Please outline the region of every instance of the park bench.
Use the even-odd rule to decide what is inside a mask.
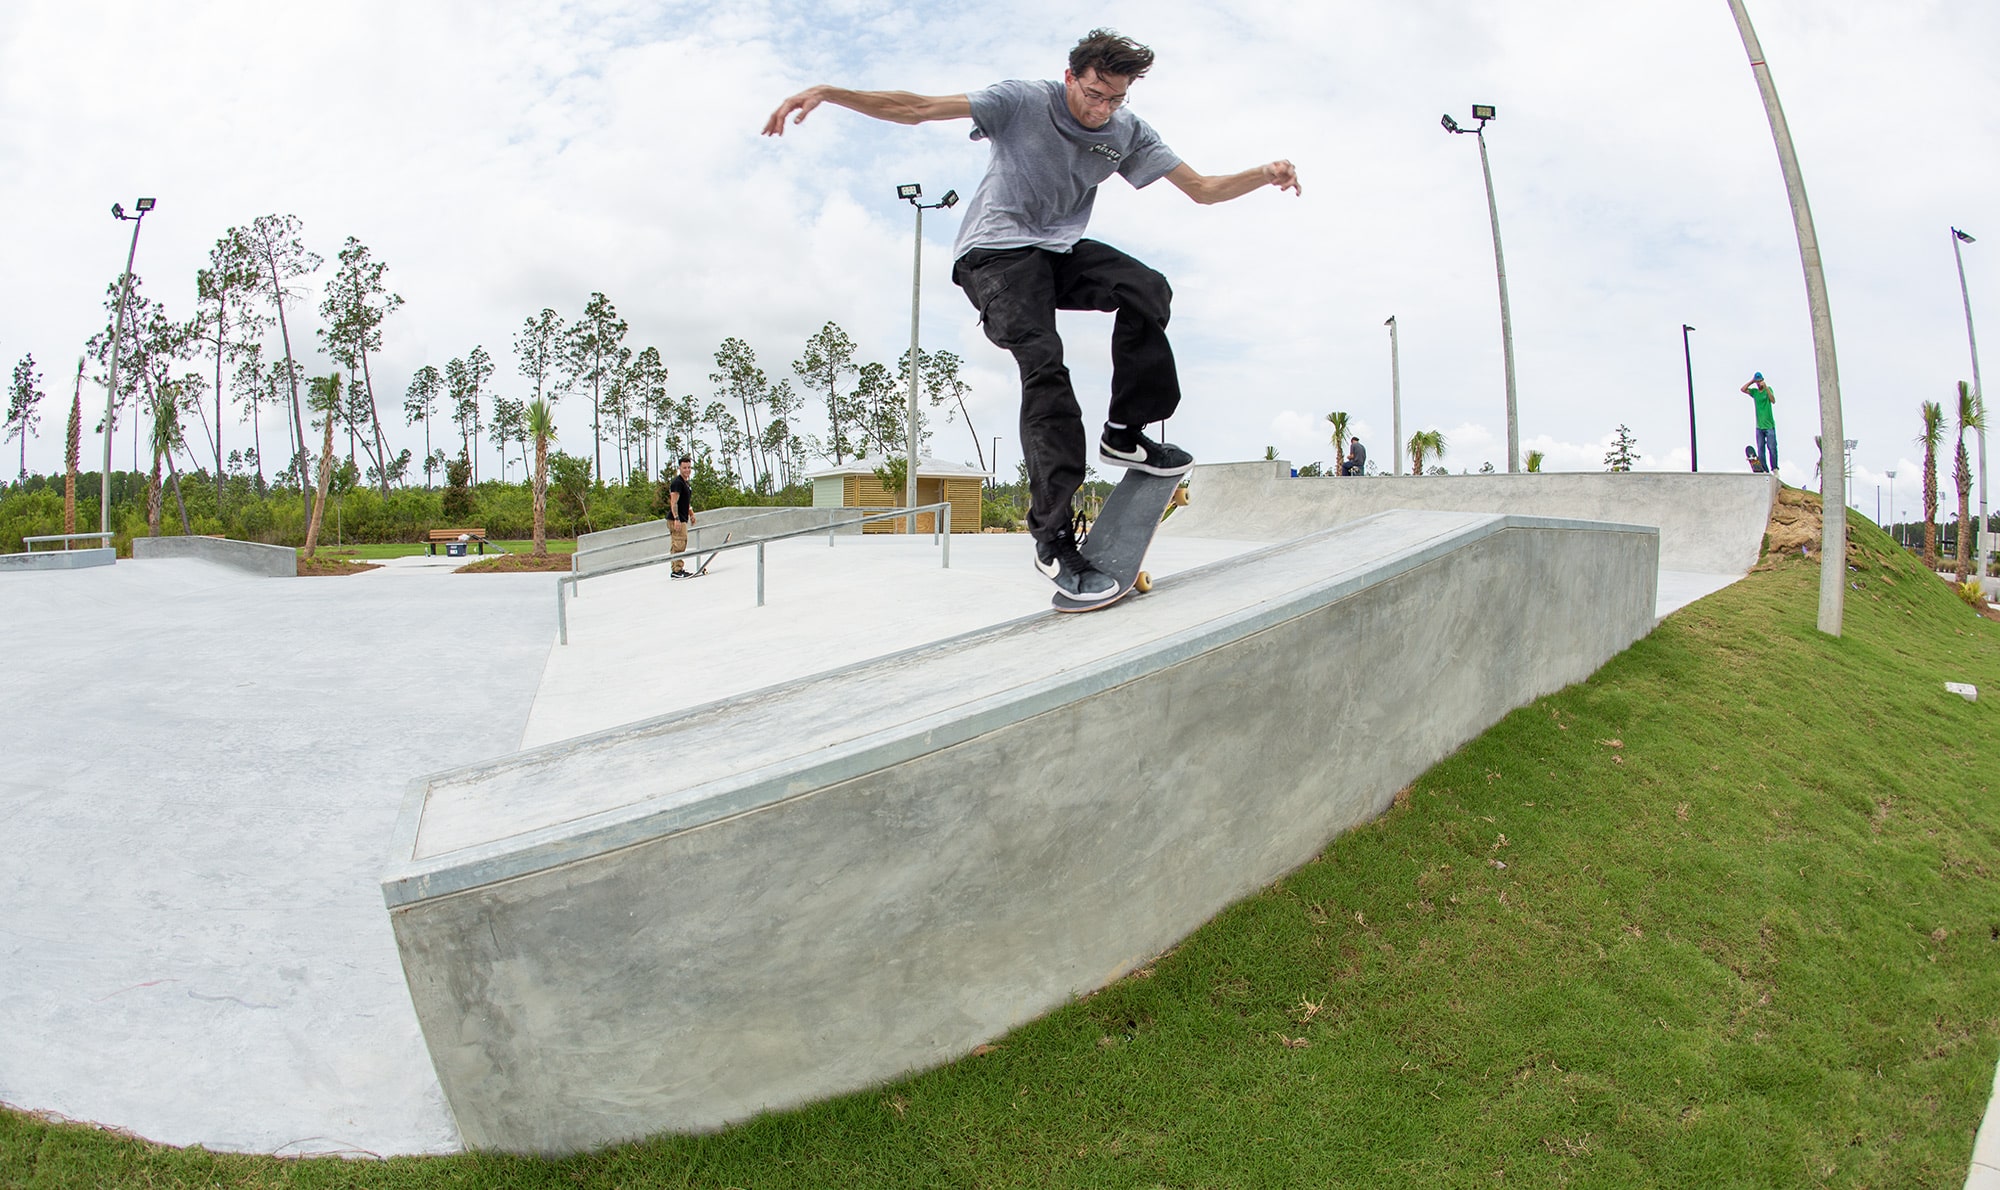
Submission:
[[[427,537],[430,555],[435,556],[437,544],[444,543],[449,544],[458,542],[463,539],[470,543],[477,543],[479,553],[483,556],[486,539],[486,531],[482,528],[446,528],[429,530]]]

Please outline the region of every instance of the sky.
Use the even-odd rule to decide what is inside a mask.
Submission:
[[[57,471],[75,367],[131,240],[109,206],[153,196],[134,270],[178,318],[193,313],[195,272],[226,228],[289,213],[329,263],[350,235],[369,247],[406,303],[387,320],[373,374],[393,447],[423,445],[399,411],[411,373],[486,346],[500,395],[524,394],[510,346],[524,319],[547,307],[572,320],[599,290],[671,368],[670,391],[711,400],[714,351],[727,336],[747,340],[774,382],[828,320],[890,367],[909,343],[913,217],[896,184],[971,193],[988,156],[963,121],[903,128],[826,106],[779,139],[757,135],[780,100],[812,83],[954,95],[1006,78],[1059,78],[1069,46],[1092,26],[1110,26],[1155,48],[1157,66],[1131,89],[1132,107],[1198,172],[1221,175],[1284,157],[1298,166],[1303,196],[1265,189],[1217,207],[1195,205],[1169,183],[1103,186],[1090,231],[1167,274],[1185,399],[1167,434],[1204,461],[1334,459],[1326,413],[1341,409],[1383,465],[1391,453],[1390,315],[1398,324],[1403,432],[1441,430],[1448,470],[1507,469],[1504,382],[1493,246],[1475,138],[1445,134],[1438,116],[1495,104],[1487,136],[1510,295],[1522,450],[1542,449],[1547,470],[1599,470],[1619,425],[1636,438],[1640,469],[1689,468],[1688,334],[1701,468],[1740,471],[1754,421],[1739,386],[1759,370],[1775,385],[1782,478],[1815,487],[1818,384],[1798,245],[1772,135],[1725,0],[1593,4],[1430,0],[914,4],[851,0],[688,3],[352,0],[306,7],[214,1],[13,0],[0,7],[0,369],[32,352],[50,396],[25,451],[29,471]],[[2000,7],[1980,0],[1748,0],[1802,163],[1830,293],[1846,437],[1856,440],[1850,502],[1875,514],[1920,515],[1919,402],[1951,402],[1972,368],[1949,227],[1981,237],[1963,249],[1971,306],[2000,357]],[[957,463],[994,449],[1006,477],[1017,463],[1017,374],[948,277],[957,211],[925,216],[921,279],[922,346],[964,358],[970,418],[936,426],[931,453]],[[1109,315],[1063,315],[1069,361],[1089,423],[1107,403]],[[320,373],[315,292],[287,310],[305,367]],[[558,447],[583,454],[591,447],[587,397],[558,405]],[[265,414],[266,454],[285,437],[279,414]],[[248,425],[230,425],[225,448],[249,445]]]

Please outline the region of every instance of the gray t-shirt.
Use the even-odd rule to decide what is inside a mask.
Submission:
[[[988,139],[992,150],[988,170],[967,206],[954,249],[954,259],[973,249],[1036,246],[1067,253],[1085,233],[1098,185],[1116,172],[1138,189],[1173,171],[1182,161],[1143,120],[1121,106],[1102,129],[1087,129],[1069,111],[1062,82],[1012,80],[969,93],[975,140]]]

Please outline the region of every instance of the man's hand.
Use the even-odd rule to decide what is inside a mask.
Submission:
[[[823,102],[825,87],[819,84],[786,99],[769,118],[762,131],[765,136],[783,136],[786,120],[789,115],[793,124],[802,123],[808,114]]]
[[[1166,175],[1167,179],[1198,203],[1208,205],[1232,200],[1268,185],[1303,195],[1295,166],[1288,160],[1280,160],[1230,175],[1210,176],[1200,174],[1184,161]]]
[[[1279,160],[1263,166],[1263,170],[1268,184],[1275,186],[1282,190],[1290,190],[1302,197],[1302,188],[1295,168],[1289,160]]]

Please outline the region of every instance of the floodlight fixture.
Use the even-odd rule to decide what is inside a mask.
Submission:
[[[115,218],[122,220],[126,218],[122,203],[114,202],[111,210]]]
[[[1453,117],[1448,113],[1441,116],[1441,125],[1447,132],[1456,133],[1463,131]]]
[[[945,208],[951,208],[959,201],[959,197],[955,189],[948,191],[943,197],[940,205]]]
[[[1472,109],[1473,118],[1482,121],[1494,119],[1496,110],[1493,105],[1475,104]]]
[[[1958,241],[1965,243],[1973,243],[1977,241],[1975,237],[1954,227],[1950,229]]]
[[[920,197],[922,193],[920,184],[898,184],[897,191],[897,198],[905,200],[914,200]]]
[[[138,212],[143,213],[151,211],[156,206],[156,199],[149,197],[143,197],[136,200],[135,208]]]

